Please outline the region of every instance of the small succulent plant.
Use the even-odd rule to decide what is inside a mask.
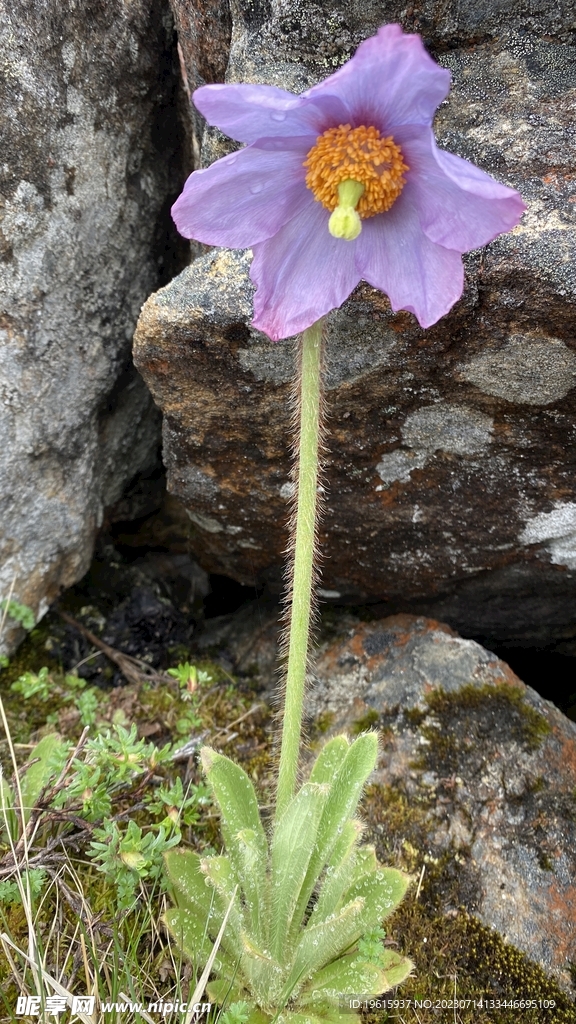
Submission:
[[[240,766],[209,748],[202,750],[202,764],[220,810],[225,855],[202,857],[192,851],[173,849],[164,858],[176,905],[165,914],[166,925],[183,952],[200,966],[207,963],[227,909],[232,907],[214,964],[216,979],[207,983],[209,998],[223,1008],[240,1003],[249,1006],[249,1024],[316,1024],[344,1020],[338,1005],[345,994],[378,995],[399,984],[412,971],[412,962],[378,942],[370,941],[370,956],[365,956],[366,936],[373,937],[383,919],[397,907],[411,879],[401,872],[378,864],[373,846],[357,844],[363,827],[354,815],[364,786],[377,761],[377,737],[367,732],[350,744],[345,736],[336,736],[323,747],[307,781],[290,801],[267,837],[251,780]]]

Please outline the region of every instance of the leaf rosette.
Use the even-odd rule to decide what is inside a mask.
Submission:
[[[362,957],[362,940],[399,906],[411,879],[398,870],[379,865],[373,846],[359,844],[362,828],[355,815],[364,786],[377,761],[377,737],[368,732],[351,743],[342,735],[327,742],[314,764],[309,779],[292,798],[268,837],[261,820],[254,785],[241,767],[207,747],[202,750],[202,763],[221,814],[225,855],[204,857],[184,849],[171,850],[164,856],[175,904],[165,915],[166,925],[185,955],[200,969],[208,960],[228,906],[234,901],[214,963],[214,977],[206,986],[210,999],[222,1007],[245,1002],[250,1008],[249,1024],[308,1024],[343,1021],[350,1016],[339,1011],[340,997],[352,994],[376,997],[401,983],[413,969],[412,961],[383,946],[377,957]]]

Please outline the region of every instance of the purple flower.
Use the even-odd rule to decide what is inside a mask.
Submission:
[[[256,287],[253,325],[276,340],[298,333],[332,309],[340,306],[362,279],[388,295],[393,310],[406,309],[414,313],[422,327],[429,327],[448,312],[463,292],[462,253],[485,244],[517,224],[526,206],[518,194],[462,158],[438,149],[430,126],[436,109],[450,89],[450,73],[430,59],[419,36],[404,34],[399,25],[387,25],[361,44],[353,58],[333,75],[299,96],[265,85],[237,84],[204,86],[194,93],[195,104],[210,124],[248,146],[191,175],[171,212],[182,235],[216,246],[253,249],[251,277]]]

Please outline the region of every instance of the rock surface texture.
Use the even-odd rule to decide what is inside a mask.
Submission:
[[[427,618],[398,615],[374,624],[352,627],[346,638],[323,646],[308,699],[309,718],[328,720],[330,731],[354,730],[354,722],[380,729],[382,752],[376,782],[389,792],[389,804],[369,800],[364,812],[370,832],[385,837],[398,819],[398,808],[403,802],[408,811],[395,841],[412,844],[428,871],[444,861],[453,868],[449,897],[441,895],[442,913],[454,914],[461,907],[474,914],[553,975],[564,988],[572,988],[570,968],[576,957],[576,725],[516,677],[507,665],[473,641],[464,640],[447,627]]]
[[[31,606],[38,618],[62,588],[79,579],[90,563],[94,535],[105,510],[119,499],[126,484],[157,458],[158,418],[144,386],[131,365],[130,343],[139,308],[149,292],[184,264],[168,219],[167,204],[177,191],[183,172],[178,107],[179,76],[172,17],[162,0],[97,0],[93,4],[14,1],[1,5],[2,96],[0,122],[4,148],[0,173],[0,598],[13,597]],[[2,641],[9,646],[15,636],[8,631]]]
[[[576,725],[517,677],[503,661],[474,641],[463,639],[448,626],[433,619],[402,614],[364,624],[344,609],[331,609],[325,617],[306,699],[305,726],[313,755],[325,738],[343,731],[352,736],[370,727],[379,731],[381,752],[378,768],[361,806],[367,841],[376,843],[381,861],[402,866],[420,880],[426,917],[456,919],[463,913],[475,916],[544,969],[565,991],[575,993],[571,967],[576,957]],[[230,615],[208,620],[195,641],[201,656],[214,657],[229,671],[251,682],[273,707],[277,706],[278,609],[259,600]],[[403,947],[416,961],[416,977],[423,977],[417,949]],[[494,975],[488,986],[496,997],[501,979]],[[446,971],[442,953],[434,969]]]
[[[464,295],[448,317],[424,332],[409,313],[392,314],[386,297],[363,284],[328,321],[327,358],[329,446],[326,471],[327,510],[321,537],[325,556],[323,586],[337,600],[391,600],[393,608],[433,612],[465,632],[495,636],[524,635],[542,626],[558,633],[573,619],[569,603],[576,593],[576,479],[571,451],[575,439],[576,383],[576,197],[572,170],[576,154],[573,114],[576,91],[575,17],[572,5],[542,6],[528,18],[520,4],[415,4],[407,11],[392,1],[374,8],[354,1],[343,9],[326,0],[323,6],[234,5],[231,28],[217,7],[212,38],[231,36],[227,80],[268,82],[298,91],[328,75],[382,22],[399,20],[407,31],[420,31],[433,55],[453,72],[453,92],[438,112],[435,128],[441,146],[471,160],[521,192],[529,208],[519,228],[466,258],[467,283]],[[205,567],[248,583],[265,581],[279,587],[290,481],[288,453],[293,344],[274,344],[250,328],[252,301],[248,252],[214,250],[202,256],[144,306],[136,336],[136,362],[164,415],[164,450],[171,491],[185,503],[196,529],[195,549]],[[192,48],[190,22],[182,37],[190,83],[223,77],[209,50]],[[203,135],[202,160],[208,162],[231,145],[209,128]],[[177,23],[190,5],[173,0]]]

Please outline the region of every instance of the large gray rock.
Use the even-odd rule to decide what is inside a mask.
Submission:
[[[394,608],[422,609],[440,615],[464,631],[493,636],[533,635],[542,628],[560,636],[573,618],[571,607],[576,591],[576,481],[571,450],[576,409],[576,269],[573,114],[576,83],[573,7],[541,5],[528,20],[521,4],[414,4],[409,13],[392,1],[372,8],[355,0],[343,7],[327,0],[320,6],[234,4],[227,79],[275,83],[298,91],[330,73],[382,22],[399,19],[407,30],[420,30],[435,57],[453,71],[453,92],[439,110],[435,127],[441,145],[475,162],[521,192],[530,207],[518,229],[466,257],[467,284],[463,297],[448,317],[424,332],[409,313],[392,314],[386,298],[363,284],[328,322],[328,417],[327,511],[321,540],[325,556],[322,587],[337,600],[388,600]],[[215,251],[202,256],[145,305],[136,335],[136,361],[164,416],[164,453],[171,491],[184,502],[196,530],[195,551],[206,567],[249,583],[280,585],[289,484],[289,393],[294,361],[290,342],[272,344],[251,329],[252,289],[248,276],[250,253]],[[184,46],[190,82],[212,81],[222,70],[191,46]],[[204,131],[202,160],[206,163],[232,146],[217,131]],[[228,29],[215,8],[213,32],[224,39]],[[171,0],[180,20],[190,5]]]
[[[371,833],[383,841],[408,842],[417,850],[418,866],[434,871],[434,865],[444,864],[447,873],[438,886],[442,912],[453,914],[463,907],[543,967],[567,990],[575,988],[571,968],[576,956],[576,906],[574,884],[576,865],[576,824],[574,802],[576,779],[576,725],[516,677],[507,665],[477,643],[463,639],[435,620],[399,615],[368,625],[353,626],[341,638],[323,645],[317,661],[307,707],[311,720],[322,718],[329,731],[354,730],[354,722],[379,728],[383,747],[376,780],[389,800],[369,800],[365,810]]]
[[[130,364],[130,342],[140,306],[147,294],[183,264],[180,244],[172,237],[166,205],[181,184],[183,144],[178,109],[179,76],[171,12],[161,0],[99,0],[93,3],[15,0],[1,4],[0,39],[2,70],[0,121],[3,148],[0,166],[0,599],[12,594],[41,615],[60,590],[76,581],[89,566],[95,532],[106,508],[117,502],[127,482],[157,459],[158,419],[143,383]],[[16,634],[7,632],[1,642],[10,646]]]

